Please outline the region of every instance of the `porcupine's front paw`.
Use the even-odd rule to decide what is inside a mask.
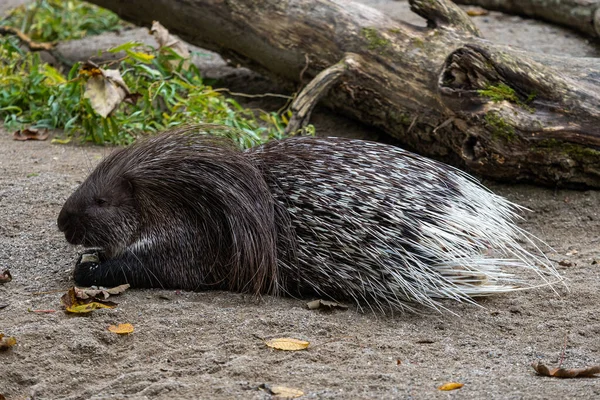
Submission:
[[[90,250],[81,254],[75,266],[73,276],[76,283],[81,286],[97,286],[102,285],[101,278],[104,274],[102,270],[102,265],[101,263],[103,259],[102,254],[97,250]]]

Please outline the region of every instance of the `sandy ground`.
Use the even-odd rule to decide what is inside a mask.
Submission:
[[[480,306],[446,303],[454,314],[392,315],[361,314],[355,310],[328,312],[308,311],[303,300],[266,297],[261,299],[225,292],[192,293],[160,290],[130,290],[116,299],[119,307],[82,316],[67,315],[59,308],[60,293],[37,294],[66,289],[72,285],[70,274],[78,249],[67,245],[54,223],[63,202],[109,149],[53,145],[48,142],[13,142],[8,131],[0,130],[0,269],[10,268],[14,281],[0,286],[0,325],[0,333],[17,337],[18,345],[0,355],[0,393],[10,399],[194,399],[271,398],[258,388],[261,384],[288,386],[302,390],[308,398],[474,398],[600,398],[600,379],[560,380],[536,376],[529,363],[540,360],[552,366],[559,362],[565,341],[564,367],[578,367],[600,364],[600,317],[597,311],[600,298],[600,191],[581,192],[485,183],[495,191],[531,209],[521,225],[557,250],[547,254],[568,282],[569,291],[557,287],[558,295],[548,288],[510,294],[482,300]],[[476,21],[506,43],[522,41],[512,33],[527,30],[529,48],[581,56],[597,54],[597,47],[568,31],[515,17],[494,16]],[[340,135],[349,130],[358,135],[367,133],[359,124],[320,112],[314,120],[321,134]],[[288,336],[311,341],[308,351],[283,352],[268,350],[260,339]],[[401,16],[406,15],[405,2],[365,1]],[[106,330],[110,324],[131,322],[137,330],[129,336],[118,336]],[[440,392],[436,387],[448,381],[462,382],[465,387],[453,392]],[[36,313],[27,310],[57,310],[53,313]]]

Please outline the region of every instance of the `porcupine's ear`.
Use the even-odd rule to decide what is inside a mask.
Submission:
[[[115,179],[112,185],[108,188],[108,193],[100,194],[106,197],[104,200],[109,203],[113,206],[132,205],[134,201],[134,197],[135,191],[134,184],[133,180],[126,176],[120,176]]]

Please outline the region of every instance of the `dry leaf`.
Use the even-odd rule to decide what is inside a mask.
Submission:
[[[154,21],[150,30],[158,44],[160,49],[169,48],[178,55],[187,60],[190,58],[190,53],[186,44],[180,41],[180,40],[169,34],[169,31],[157,21]],[[170,65],[176,66],[180,62],[177,60],[172,60]],[[189,61],[185,61],[183,67],[185,68],[189,67]]]
[[[489,10],[479,7],[469,7],[466,11],[467,15],[472,16],[484,16],[489,14]]]
[[[282,386],[272,386],[270,389],[270,394],[271,394],[280,398],[296,398],[304,395],[304,393],[300,390],[292,388],[290,388]]]
[[[464,384],[456,382],[450,382],[444,384],[437,388],[442,391],[448,391],[458,389],[463,387],[465,385]]]
[[[339,303],[332,301],[318,299],[307,303],[307,307],[312,310],[317,309],[325,309],[329,310],[334,309],[338,309],[347,310],[348,306],[344,304]]]
[[[275,339],[271,339],[264,342],[269,347],[280,350],[289,351],[296,351],[305,349],[309,346],[309,342],[296,339],[292,338],[277,338]]]
[[[85,304],[77,304],[66,307],[66,311],[73,313],[88,313],[92,311],[97,309],[108,308],[113,308],[117,306],[114,303],[110,304],[102,303],[97,301],[93,301]]]
[[[0,395],[0,400],[6,400],[5,396],[1,394]]]
[[[89,253],[83,253],[81,256],[81,260],[78,262],[83,263],[99,263],[100,261],[98,254],[96,252],[93,252]]]
[[[16,338],[12,337],[6,337],[2,334],[0,332],[0,351],[4,351],[8,349],[16,344]]]
[[[119,324],[118,326],[112,325],[109,326],[108,329],[111,332],[118,334],[128,334],[134,332],[134,328],[132,324],[126,323],[124,324]]]
[[[564,369],[566,368],[556,368],[550,369],[546,366],[540,362],[536,362],[531,365],[538,374],[551,377],[562,378],[592,377],[593,376],[600,373],[600,365],[584,368]]]
[[[89,99],[92,107],[99,115],[105,118],[113,111],[117,108],[120,103],[130,94],[130,91],[120,74],[119,70],[105,70],[86,63],[80,73],[89,76],[85,86],[84,97]]]
[[[128,284],[124,284],[113,288],[94,289],[90,288],[82,288],[74,287],[76,297],[80,299],[96,298],[101,297],[105,300],[112,295],[117,295],[122,293],[131,286]]]
[[[0,273],[0,283],[7,283],[11,281],[12,279],[12,277],[9,270],[7,269]]]
[[[103,300],[92,297],[86,299],[82,299],[77,297],[75,287],[71,287],[68,292],[64,294],[61,298],[61,302],[65,308],[67,312],[76,313],[87,313],[92,311],[96,309],[105,308],[113,308],[117,306],[117,304],[113,302]]]
[[[258,388],[263,390],[270,394],[279,398],[295,398],[305,395],[301,390],[282,386],[273,386],[262,383]]]
[[[45,140],[49,137],[48,130],[49,129],[45,129],[41,131],[36,129],[26,128],[28,129],[19,130],[14,132],[13,137],[14,140],[22,141],[31,140],[36,140],[41,141]]]

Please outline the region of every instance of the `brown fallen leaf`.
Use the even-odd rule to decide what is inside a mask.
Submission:
[[[448,382],[438,387],[439,390],[444,391],[448,391],[458,389],[463,387],[465,385],[464,384],[456,382]]]
[[[2,335],[0,332],[0,351],[4,351],[7,350],[16,344],[16,338],[12,337],[5,337],[3,333]]]
[[[469,7],[466,11],[467,15],[472,16],[470,17],[477,16],[484,16],[489,14],[489,10],[479,7]]]
[[[124,324],[119,324],[118,326],[114,325],[110,325],[108,328],[109,331],[113,333],[124,335],[124,334],[128,334],[134,332],[134,328],[132,324],[126,323]]]
[[[170,34],[168,30],[157,21],[153,21],[150,31],[153,35],[159,46],[159,49],[171,49],[175,53],[187,61],[184,62],[184,68],[188,68],[189,64],[190,53],[186,44]],[[179,62],[178,60],[172,60],[171,63],[175,67]]]
[[[81,67],[79,75],[88,76],[85,86],[84,98],[88,98],[93,109],[101,116],[105,118],[121,104],[121,103],[130,93],[130,91],[120,74],[119,70],[113,69],[103,69],[96,66],[95,64],[88,62]]]
[[[325,309],[329,310],[334,309],[338,309],[347,310],[348,306],[344,304],[339,303],[332,301],[331,301],[319,299],[308,302],[307,305],[308,309],[312,310],[317,309]]]
[[[5,396],[1,394],[0,395],[0,400],[6,400]]]
[[[281,386],[273,386],[266,384],[259,385],[259,389],[263,390],[268,393],[279,398],[295,398],[303,396],[305,393],[298,389]]]
[[[105,308],[113,308],[117,306],[117,304],[113,302],[107,301],[93,297],[90,297],[86,299],[81,299],[76,296],[76,292],[74,287],[71,287],[61,298],[61,302],[65,308],[67,312],[74,313],[87,313],[92,311],[96,309]]]
[[[13,139],[18,141],[35,140],[42,141],[46,140],[49,136],[48,129],[39,130],[30,128],[19,130],[15,131],[13,135]]]
[[[600,373],[600,365],[593,366],[585,368],[575,368],[571,369],[561,368],[554,368],[550,369],[542,363],[538,362],[535,362],[531,364],[534,370],[540,375],[558,378],[570,378],[587,377],[591,377],[595,375]]]
[[[118,295],[122,293],[131,286],[128,284],[124,284],[116,287],[110,288],[95,289],[89,288],[82,288],[74,287],[76,297],[83,300],[90,298],[97,298],[101,297],[105,300],[112,295]]]
[[[310,344],[308,341],[304,341],[292,338],[277,338],[275,339],[271,339],[264,342],[268,347],[273,348],[278,350],[289,351],[294,351],[303,350],[307,348]]]
[[[11,281],[12,279],[12,277],[9,270],[7,269],[0,273],[0,284],[7,283]]]

